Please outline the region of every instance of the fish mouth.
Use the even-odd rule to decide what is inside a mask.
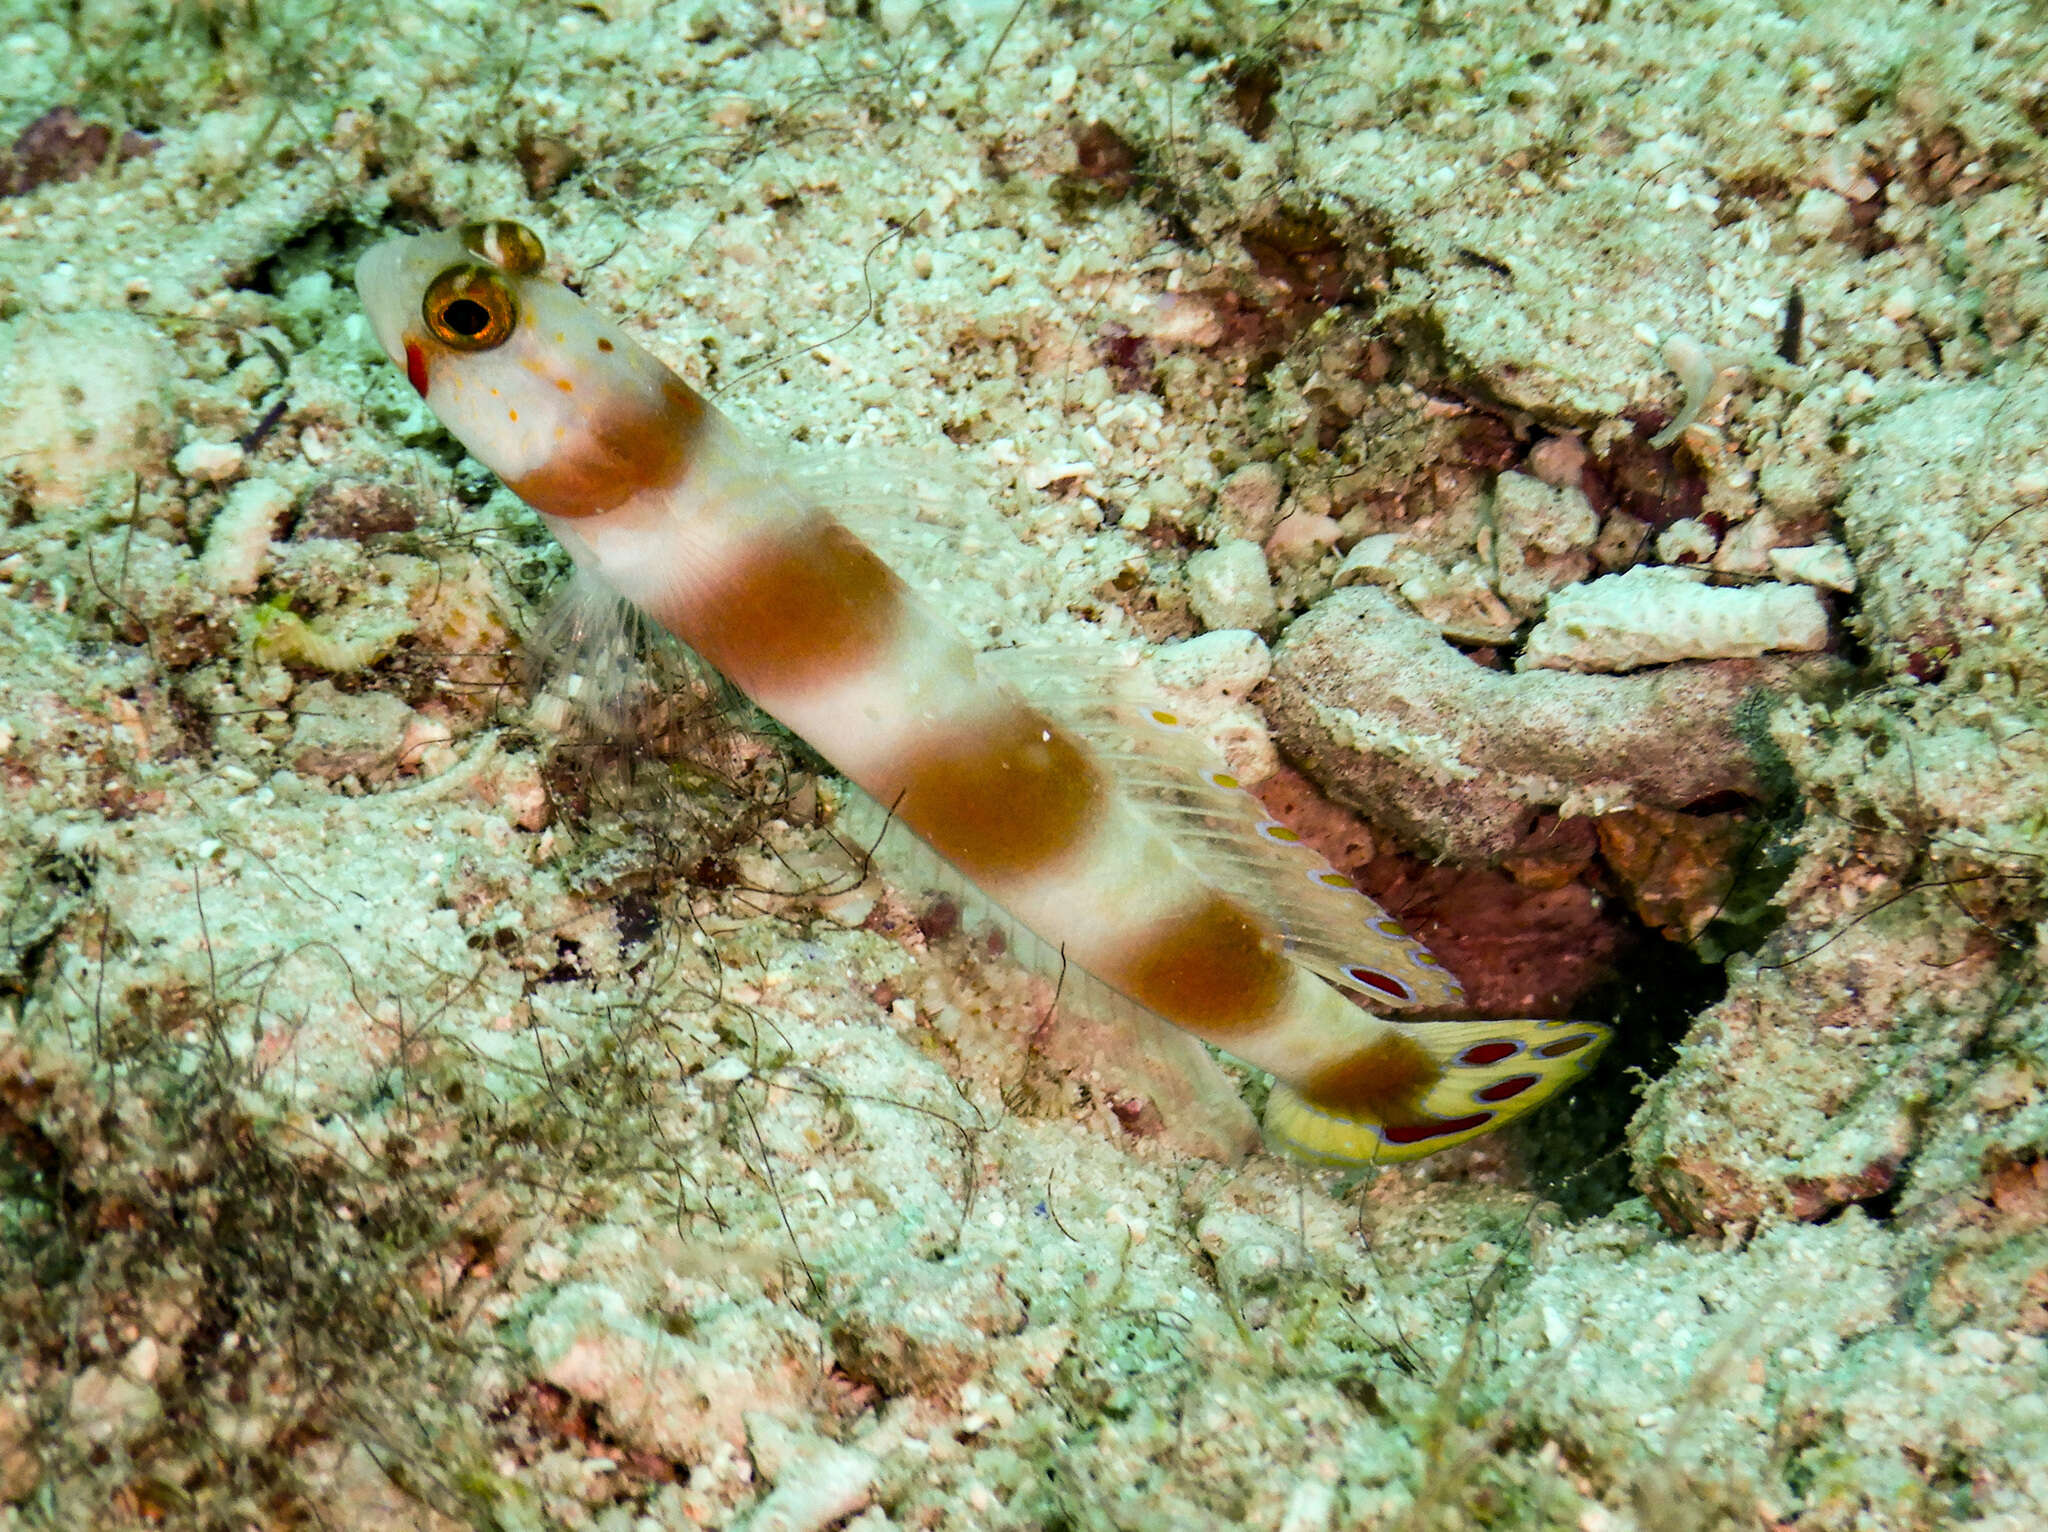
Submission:
[[[366,250],[355,264],[353,279],[362,309],[384,353],[395,364],[402,365],[405,319],[403,304],[407,247],[414,241],[406,236],[384,240]]]

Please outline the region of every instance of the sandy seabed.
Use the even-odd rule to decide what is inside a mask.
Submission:
[[[2034,1529],[2048,1523],[2048,995],[2042,977],[2048,825],[2048,17],[2038,3],[942,4],[0,4],[0,841],[0,1527],[1412,1529]],[[1312,1173],[1249,1148],[1259,1077],[1064,1004],[1002,931],[843,849],[818,760],[658,651],[601,721],[555,702],[544,608],[565,562],[533,518],[448,439],[368,338],[347,273],[374,238],[486,215],[529,222],[561,271],[875,536],[930,597],[989,645],[1149,646],[1163,682],[1277,810],[1412,924],[1490,1005],[1611,1017],[1623,1034],[1602,1071],[1530,1124],[1403,1171]]]

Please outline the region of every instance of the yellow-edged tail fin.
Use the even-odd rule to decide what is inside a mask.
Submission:
[[[1610,1028],[1595,1022],[1548,1020],[1398,1022],[1401,1035],[1422,1046],[1439,1067],[1438,1077],[1417,1095],[1413,1109],[1389,1120],[1334,1112],[1311,1104],[1290,1086],[1276,1080],[1265,1114],[1263,1127],[1270,1142],[1302,1158],[1326,1164],[1347,1166],[1409,1161],[1436,1153],[1493,1130],[1534,1108],[1582,1077],[1610,1038]]]

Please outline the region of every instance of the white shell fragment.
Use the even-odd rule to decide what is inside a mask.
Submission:
[[[217,442],[201,438],[190,441],[178,451],[173,460],[173,467],[181,476],[203,482],[218,483],[233,478],[241,471],[245,458],[244,449],[235,441]]]
[[[1827,643],[1827,616],[1819,597],[1811,587],[1776,584],[1735,587],[1709,586],[1688,572],[1655,567],[1641,567],[1561,591],[1550,599],[1544,621],[1533,631],[1517,668],[1617,672],[1681,660],[1754,657],[1769,651],[1815,651]]]
[[[1771,570],[1779,579],[1846,593],[1854,592],[1857,585],[1855,570],[1847,550],[1837,543],[1824,542],[1818,544],[1773,549],[1767,554]]]
[[[1705,563],[1713,558],[1717,547],[1716,535],[1705,523],[1693,518],[1681,518],[1658,534],[1655,545],[1657,556],[1668,564]]]

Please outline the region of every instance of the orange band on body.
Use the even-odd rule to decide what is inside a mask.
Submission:
[[[1206,890],[1200,904],[1153,927],[1137,938],[1131,950],[1104,964],[1098,976],[1122,993],[1178,1025],[1228,1046],[1230,1038],[1269,1025],[1288,992],[1294,971],[1267,925],[1231,898]]]
[[[1410,1038],[1389,1032],[1294,1082],[1298,1094],[1310,1105],[1345,1116],[1367,1118],[1384,1123],[1412,1122],[1420,1118],[1419,1101],[1441,1076],[1442,1070],[1426,1050]]]
[[[630,395],[598,400],[541,466],[505,482],[516,495],[546,515],[576,520],[611,510],[642,493],[672,488],[688,469],[708,413],[705,400],[679,378],[669,375],[662,380],[658,399]]]
[[[1109,787],[1078,741],[1032,709],[1018,706],[945,737],[906,764],[885,791],[896,815],[957,868],[978,881],[1000,882],[1033,873],[1066,856],[1085,841],[1109,799]]]
[[[802,691],[835,685],[874,665],[893,641],[906,615],[906,590],[890,568],[851,532],[829,518],[814,517],[761,536],[731,571],[675,609],[650,613],[771,712],[777,700]]]

